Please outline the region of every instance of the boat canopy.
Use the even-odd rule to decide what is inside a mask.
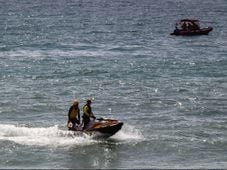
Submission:
[[[181,19],[180,22],[199,22],[199,20],[193,19]]]

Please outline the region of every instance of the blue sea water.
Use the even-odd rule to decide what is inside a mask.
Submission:
[[[141,168],[227,168],[227,162],[227,61],[227,2],[223,0],[139,0],[44,0],[0,0],[0,153],[0,168],[37,168],[74,168],[116,169],[123,168],[130,169]],[[122,130],[112,137],[104,140],[96,140],[87,135],[79,136],[74,136],[66,130],[67,113],[73,99],[80,99],[80,107],[84,105],[87,98],[93,98],[92,106],[96,117],[116,118],[124,122]],[[176,21],[183,18],[196,18],[202,21],[202,27],[211,26],[215,29],[207,36],[182,37],[168,35],[173,31]]]

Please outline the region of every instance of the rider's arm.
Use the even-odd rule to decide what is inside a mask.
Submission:
[[[68,112],[68,121],[70,119],[70,115],[72,110],[72,108],[71,106]]]
[[[78,120],[80,124],[80,109],[78,109]]]
[[[95,119],[97,118],[95,117],[93,112],[91,110],[91,116],[94,120]]]

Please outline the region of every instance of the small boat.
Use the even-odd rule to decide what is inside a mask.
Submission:
[[[123,126],[123,122],[121,122],[115,119],[110,119],[98,118],[100,119],[91,120],[89,123],[88,127],[84,130],[82,129],[82,125],[76,126],[77,127],[72,127],[72,124],[70,124],[70,121],[67,125],[68,129],[75,132],[77,134],[79,134],[84,133],[89,135],[93,137],[94,138],[107,138],[114,135],[115,134],[120,130],[121,130],[122,126]]]
[[[210,31],[214,30],[213,29],[212,27],[200,28],[199,21],[200,20],[190,19],[184,19],[180,20],[180,21],[176,23],[175,29],[173,33],[170,33],[170,35],[180,35],[184,36],[201,35],[208,35]],[[177,27],[179,26],[180,28]]]

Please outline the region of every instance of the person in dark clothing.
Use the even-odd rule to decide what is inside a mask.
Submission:
[[[96,118],[93,113],[91,107],[91,100],[90,99],[88,100],[87,101],[83,108],[83,124],[84,122],[83,130],[86,129],[90,121],[91,116],[93,119],[97,119]]]
[[[183,31],[187,31],[188,29],[188,24],[185,22],[183,22],[182,26],[181,26],[183,30]]]
[[[70,108],[68,114],[68,125],[67,123],[69,130],[71,130],[75,129],[76,125],[80,125],[80,115],[79,102],[78,100],[74,100],[73,103],[73,104]]]
[[[193,22],[192,25],[193,23],[192,28],[194,30],[199,30],[200,28],[201,27],[197,24],[199,23]]]

